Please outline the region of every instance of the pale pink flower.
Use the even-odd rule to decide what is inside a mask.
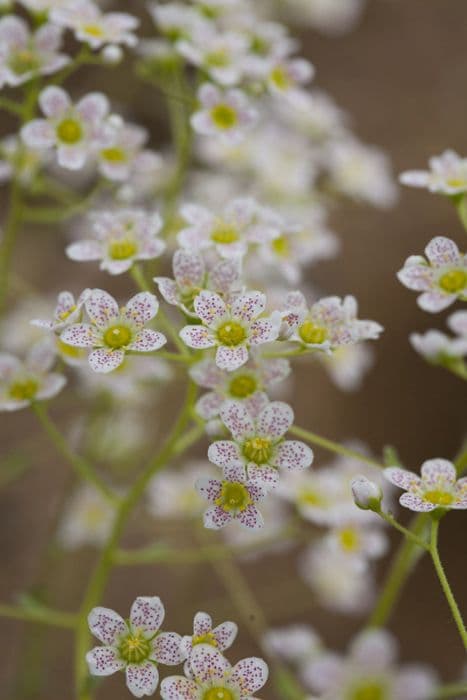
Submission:
[[[96,372],[110,372],[122,364],[127,352],[150,352],[160,349],[166,342],[165,335],[144,326],[156,316],[158,309],[158,302],[155,296],[146,292],[138,293],[129,300],[125,307],[119,308],[114,298],[103,290],[94,289],[85,302],[85,308],[91,323],[76,323],[69,326],[61,333],[61,340],[71,346],[91,349],[88,359],[91,368]]]
[[[445,509],[467,509],[467,477],[456,480],[457,476],[455,466],[448,460],[438,458],[425,461],[421,468],[421,477],[414,473],[397,467],[389,467],[384,470],[384,474],[390,482],[406,491],[399,499],[400,504],[414,511],[427,512],[440,508]]]
[[[62,30],[53,24],[44,24],[32,34],[27,24],[22,18],[10,14],[0,19],[0,87],[7,85],[15,87],[28,81],[33,77],[39,75],[49,75],[55,73],[67,64],[70,60],[68,56],[59,52],[62,41]]]
[[[104,645],[95,647],[86,654],[90,674],[94,676],[107,676],[121,670],[125,671],[127,687],[135,697],[151,696],[156,690],[159,680],[158,664],[169,665],[177,665],[185,659],[180,649],[181,637],[177,633],[159,631],[165,616],[165,609],[159,597],[145,597],[141,596],[136,598],[131,609],[128,623],[115,611],[102,607],[96,607],[89,613],[88,620],[90,631]]]
[[[302,470],[308,468],[313,460],[313,451],[302,441],[283,439],[286,433],[293,423],[294,417],[292,408],[284,402],[275,401],[268,404],[255,416],[251,415],[244,403],[237,401],[226,401],[220,411],[220,418],[231,433],[233,440],[223,440],[212,443],[208,451],[208,460],[225,469],[232,461],[240,462],[244,465],[250,478],[260,478],[275,486],[279,478],[279,469],[288,470]]]
[[[417,303],[423,310],[433,313],[443,310],[453,303],[458,299],[467,299],[467,256],[460,253],[456,244],[451,239],[441,236],[432,239],[425,249],[426,258],[417,255],[411,256],[405,261],[404,266],[397,274],[399,280],[408,288],[422,293],[417,299]]]
[[[244,137],[246,131],[256,123],[258,115],[256,110],[252,107],[246,94],[238,89],[222,90],[209,83],[203,83],[198,92],[198,98],[201,108],[193,114],[190,121],[194,131],[204,136],[220,138],[233,145],[239,143]]]
[[[87,43],[93,49],[97,49],[107,44],[121,44],[132,47],[136,45],[138,40],[134,33],[139,24],[139,20],[134,16],[126,13],[118,12],[103,13],[94,3],[87,0],[75,0],[72,4],[61,7],[55,7],[51,12],[51,18],[54,23],[72,30],[77,40]]]
[[[48,86],[39,94],[39,103],[46,119],[35,119],[27,123],[21,130],[21,135],[24,142],[28,147],[40,150],[55,148],[59,165],[67,169],[76,170],[83,168],[94,150],[96,142],[101,132],[104,120],[107,116],[109,109],[109,103],[104,94],[96,92],[88,94],[75,104],[72,103],[67,92],[58,86]]]
[[[414,187],[425,188],[432,192],[443,194],[450,196],[463,193],[467,191],[467,158],[462,158],[454,150],[446,150],[441,155],[429,158],[429,170],[421,170],[407,171],[402,173],[399,178],[402,184]]]
[[[33,319],[30,323],[35,326],[56,332],[62,330],[69,325],[81,321],[85,301],[91,293],[91,289],[85,289],[76,300],[73,294],[68,291],[64,291],[60,292],[57,298],[57,304],[55,308],[52,321],[37,319]]]
[[[218,650],[209,645],[201,644],[194,649],[190,660],[191,672],[195,680],[180,676],[171,676],[164,679],[161,684],[161,696],[163,700],[198,700],[202,698],[221,698],[239,700],[253,700],[256,692],[262,688],[268,679],[268,666],[262,659],[255,657],[246,658],[240,661],[233,667],[222,655]]]
[[[274,314],[268,317],[260,317],[266,307],[266,300],[265,295],[257,291],[248,292],[237,297],[230,306],[217,294],[204,290],[194,299],[194,309],[202,324],[185,326],[180,332],[180,336],[187,345],[195,349],[202,349],[217,347],[216,356],[216,363],[219,368],[231,371],[239,368],[247,362],[250,348],[275,340],[278,336],[280,324],[280,315]]]
[[[158,237],[162,227],[162,220],[158,213],[149,213],[141,209],[124,209],[92,212],[89,217],[93,238],[81,240],[73,243],[66,248],[66,253],[69,258],[79,262],[100,260],[100,270],[105,270],[114,275],[120,274],[129,270],[137,261],[153,259],[160,256],[164,251],[166,246],[165,242]]]

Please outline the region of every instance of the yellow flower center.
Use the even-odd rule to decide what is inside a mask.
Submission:
[[[282,66],[277,66],[271,71],[270,78],[271,80],[279,90],[286,90],[290,87],[291,83],[290,79],[286,71]]]
[[[124,260],[134,255],[137,251],[137,247],[134,241],[128,238],[124,238],[111,241],[109,247],[109,256],[114,260]]]
[[[443,274],[440,278],[438,282],[440,287],[446,292],[452,294],[456,293],[464,289],[467,284],[467,273],[463,270],[458,269],[456,270],[451,270]]]
[[[299,502],[305,505],[318,506],[324,506],[326,502],[322,495],[318,492],[311,489],[305,489],[300,493],[298,498]]]
[[[326,339],[328,334],[326,329],[319,326],[310,320],[307,320],[299,327],[298,332],[300,337],[305,343],[310,344],[319,344],[323,343]]]
[[[205,692],[202,697],[202,700],[234,700],[234,696],[231,691],[225,688],[221,687],[213,687]]]
[[[87,24],[82,27],[83,31],[87,34],[95,38],[100,38],[104,36],[104,33],[102,27],[98,25],[94,24]]]
[[[249,460],[257,464],[265,464],[270,460],[272,452],[271,439],[260,437],[255,437],[246,441],[243,446],[243,455]]]
[[[103,159],[109,161],[113,163],[121,163],[127,160],[126,152],[122,149],[117,147],[109,147],[101,151],[101,155]]]
[[[287,257],[290,253],[290,242],[286,236],[283,235],[276,238],[272,241],[272,247],[275,254],[281,257]]]
[[[384,700],[387,698],[387,694],[383,686],[378,681],[369,681],[371,682],[364,683],[353,689],[349,695],[349,700]]]
[[[229,57],[227,51],[223,50],[219,50],[208,53],[205,60],[207,66],[211,68],[221,68],[229,65]]]
[[[233,128],[238,122],[238,116],[236,110],[228,104],[218,104],[211,109],[210,114],[213,121],[217,128],[227,130]]]
[[[59,141],[68,145],[73,145],[80,141],[83,135],[83,130],[81,124],[76,120],[72,118],[66,118],[58,124],[56,131]]]
[[[229,392],[232,397],[237,398],[245,398],[253,394],[257,389],[257,382],[254,376],[247,374],[240,374],[233,378],[229,386]]]
[[[60,354],[67,357],[76,358],[84,357],[85,353],[86,352],[84,348],[79,348],[68,344],[64,342],[58,338],[57,341],[57,349]]]
[[[217,647],[218,643],[214,636],[213,632],[208,632],[203,635],[194,636],[192,640],[192,645],[194,646],[200,644],[208,644]]]
[[[105,331],[103,338],[105,344],[109,347],[113,349],[118,349],[123,347],[129,344],[131,340],[132,336],[130,329],[128,327],[120,325],[116,325],[109,328]]]
[[[122,659],[129,663],[140,663],[149,657],[151,650],[151,646],[149,641],[145,639],[141,632],[129,635],[123,639],[119,647],[119,652]]]
[[[340,531],[339,536],[339,540],[342,547],[345,551],[351,552],[357,550],[359,545],[359,538],[357,533],[353,528],[348,528]]]
[[[223,222],[219,222],[217,226],[213,230],[211,234],[211,238],[215,243],[224,244],[230,244],[235,242],[239,239],[239,235],[238,231],[235,227],[230,225]]]
[[[242,511],[253,502],[245,485],[239,482],[223,482],[222,485],[221,495],[216,499],[215,504],[229,511]]]
[[[37,70],[40,66],[40,62],[34,52],[28,49],[23,49],[13,54],[10,59],[9,64],[10,67],[13,72],[18,75],[22,75],[30,71]]]
[[[447,506],[451,505],[454,500],[452,493],[440,490],[434,490],[430,491],[426,491],[423,495],[423,500],[441,506]]]
[[[451,178],[447,180],[447,184],[451,187],[457,188],[466,187],[467,187],[467,182],[465,179],[459,178]]]
[[[38,390],[39,386],[37,381],[31,378],[27,379],[19,380],[13,383],[9,388],[8,394],[10,398],[19,401],[30,400],[34,397]]]
[[[247,337],[246,331],[240,323],[233,321],[229,321],[218,327],[217,334],[218,339],[222,345],[231,346],[236,346],[242,343]]]

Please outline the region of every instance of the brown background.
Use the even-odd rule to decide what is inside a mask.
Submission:
[[[344,245],[341,257],[313,271],[313,281],[335,294],[354,293],[359,300],[363,316],[379,320],[387,330],[377,346],[377,366],[359,393],[346,395],[335,389],[320,369],[300,369],[293,400],[298,423],[337,440],[355,436],[369,443],[377,454],[385,444],[396,444],[405,463],[416,469],[422,460],[435,456],[454,457],[465,433],[466,393],[459,379],[425,364],[408,346],[408,332],[432,327],[442,319],[428,316],[416,308],[415,296],[399,284],[394,275],[407,255],[420,251],[435,234],[449,235],[463,247],[465,236],[448,202],[417,190],[402,190],[399,205],[388,212],[347,205],[333,221]],[[393,160],[395,171],[423,166],[429,156],[449,147],[467,153],[467,5],[465,0],[375,0],[370,3],[360,26],[349,36],[329,40],[311,32],[303,37],[305,54],[318,66],[317,82],[351,113],[356,132],[364,141],[385,147]],[[0,492],[0,600],[11,601],[17,592],[48,582],[50,604],[72,610],[78,605],[94,553],[72,554],[43,572],[40,563],[69,475],[67,466],[52,452],[26,412],[0,416],[1,438],[5,451],[25,441],[25,450],[34,453],[35,466],[16,482]],[[0,697],[15,700],[71,698],[71,643],[69,634],[1,620],[0,631]],[[429,563],[424,561],[410,580],[390,626],[400,636],[403,659],[432,662],[448,681],[459,676],[463,659],[459,640]],[[208,609],[217,620],[238,616],[207,565],[166,570],[156,566],[115,572],[104,602],[124,612],[136,594],[158,592],[166,603],[168,628],[188,631],[192,614],[198,609]],[[244,568],[260,599],[265,601],[268,618],[275,625],[305,619],[319,629],[328,643],[342,647],[359,624],[356,620],[313,609],[308,589],[295,576],[292,560],[271,557]],[[92,266],[76,266],[63,258],[63,236],[45,229],[22,237],[16,269],[42,291],[104,283]],[[449,577],[461,603],[466,608],[465,514],[451,514],[442,527],[441,546]],[[164,128],[163,115],[156,121],[152,116],[157,95],[150,95],[120,69],[112,94],[133,105],[132,117],[152,129],[156,144]],[[103,684],[99,700],[129,697],[119,676]],[[257,650],[243,626],[232,659]],[[94,89],[102,76],[93,70],[79,80],[79,90]],[[53,407],[60,418],[60,398]],[[262,696],[275,697],[270,688]],[[106,76],[101,87],[109,88]]]

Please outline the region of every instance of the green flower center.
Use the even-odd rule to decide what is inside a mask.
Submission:
[[[203,695],[202,700],[234,700],[234,696],[231,691],[225,688],[221,687],[213,687],[205,692]]]
[[[245,485],[239,482],[223,482],[220,496],[214,502],[225,510],[232,511],[243,511],[252,501],[248,491]]]
[[[246,441],[243,446],[243,455],[249,460],[259,465],[267,463],[270,459],[272,454],[272,445],[270,439],[261,437],[255,437]]]
[[[72,145],[78,143],[81,139],[83,135],[83,130],[81,124],[76,119],[70,118],[66,118],[58,124],[56,131],[59,141],[68,145]]]
[[[205,63],[207,67],[214,68],[221,68],[229,65],[229,57],[227,51],[223,50],[220,50],[211,52],[206,55]]]
[[[467,187],[467,182],[465,179],[459,178],[451,178],[447,180],[447,184],[451,187],[457,188],[466,187]]]
[[[467,273],[463,270],[458,269],[456,270],[451,270],[443,274],[438,281],[439,285],[445,292],[450,293],[456,293],[464,289],[467,284]]]
[[[238,122],[238,116],[236,110],[228,104],[218,104],[211,109],[210,113],[213,123],[220,129],[225,129],[225,130],[233,128]]]
[[[149,657],[151,650],[150,642],[143,636],[141,632],[129,635],[122,640],[119,647],[119,652],[122,659],[129,663],[140,663]]]
[[[17,75],[22,75],[31,71],[37,70],[40,66],[40,62],[34,52],[28,49],[24,49],[14,53],[10,58],[9,65],[12,71]]]
[[[387,694],[380,682],[373,681],[362,684],[353,689],[349,695],[349,700],[384,700],[387,698]]]
[[[30,377],[29,379],[19,380],[15,382],[10,386],[8,391],[10,398],[18,401],[31,400],[36,394],[39,387],[38,382]]]
[[[275,254],[281,257],[287,257],[290,253],[290,245],[289,241],[287,237],[282,235],[276,238],[272,241],[272,248]]]
[[[206,634],[202,635],[194,636],[192,639],[192,645],[194,646],[200,644],[208,644],[217,647],[218,643],[213,633],[208,631]]]
[[[454,497],[452,493],[440,490],[433,490],[431,491],[426,491],[423,495],[423,500],[441,506],[448,506],[452,504],[454,500]]]
[[[258,35],[255,35],[251,38],[250,47],[251,52],[261,55],[265,55],[269,50],[270,46],[268,42]]]
[[[113,349],[118,349],[123,347],[129,344],[131,340],[132,336],[130,329],[128,327],[121,325],[117,325],[109,328],[105,331],[103,338],[105,344],[109,347]]]
[[[318,506],[322,506],[326,505],[326,501],[320,493],[311,489],[306,489],[300,493],[298,498],[299,502],[305,505]]]
[[[111,241],[109,248],[109,256],[114,260],[124,260],[134,255],[137,251],[137,247],[134,241],[130,239],[123,238],[118,240]]]
[[[257,389],[257,382],[254,376],[247,374],[240,374],[232,379],[229,386],[229,392],[232,397],[237,398],[245,398],[253,394]]]
[[[357,533],[353,528],[348,528],[340,531],[339,536],[339,540],[342,547],[345,551],[351,552],[357,550],[359,545],[359,538]]]
[[[102,27],[98,25],[92,24],[87,24],[82,27],[83,31],[87,34],[91,36],[96,38],[100,38],[104,36],[104,33]]]
[[[242,343],[247,337],[246,331],[240,323],[233,321],[229,321],[218,327],[217,334],[218,339],[222,345],[231,346],[236,346]]]
[[[289,88],[291,84],[290,78],[287,73],[282,66],[277,66],[270,72],[270,79],[276,86],[280,90],[285,90]]]
[[[101,155],[103,159],[113,163],[121,163],[127,160],[126,152],[122,149],[117,147],[109,147],[101,151]]]
[[[319,326],[310,320],[307,320],[299,327],[298,332],[300,337],[305,343],[310,344],[321,344],[326,340],[327,336],[327,330],[324,328]]]
[[[236,242],[239,238],[238,230],[234,226],[221,222],[213,229],[211,235],[211,240],[216,243],[223,244],[230,244]]]

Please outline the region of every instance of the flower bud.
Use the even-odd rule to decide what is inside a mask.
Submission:
[[[101,53],[101,57],[104,62],[109,65],[116,65],[122,61],[123,57],[123,51],[120,46],[116,45],[107,45],[102,49]]]
[[[355,504],[362,510],[367,510],[378,511],[380,508],[382,497],[382,492],[379,486],[362,475],[357,475],[351,483],[352,492]]]

